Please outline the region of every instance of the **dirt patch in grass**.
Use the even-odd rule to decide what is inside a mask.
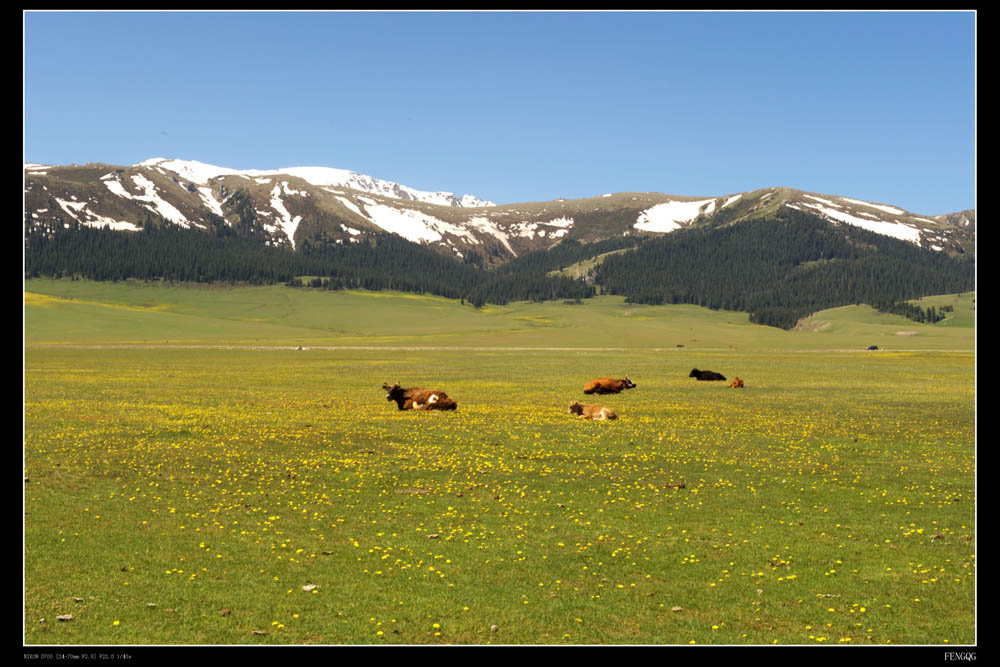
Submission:
[[[829,327],[831,323],[828,321],[814,321],[800,320],[796,325],[795,329],[802,331],[820,331]]]

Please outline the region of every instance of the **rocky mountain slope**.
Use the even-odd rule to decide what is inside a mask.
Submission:
[[[679,196],[656,193],[610,193],[582,199],[497,205],[470,195],[457,196],[447,192],[426,192],[345,170],[308,166],[276,170],[234,170],[191,161],[156,158],[131,166],[94,164],[68,166],[24,165],[24,210],[26,227],[37,229],[79,225],[134,231],[165,220],[180,227],[213,231],[223,224],[256,236],[268,245],[298,248],[303,244],[348,244],[357,242],[373,231],[387,231],[462,260],[475,259],[484,266],[499,264],[531,251],[548,248],[566,238],[586,243],[626,235],[660,235],[691,226],[723,226],[761,217],[785,207],[812,214],[837,225],[851,225],[952,255],[974,253],[975,211],[965,211],[935,216],[917,215],[887,204],[869,202],[845,196],[810,193],[787,188],[772,188],[708,197]]]

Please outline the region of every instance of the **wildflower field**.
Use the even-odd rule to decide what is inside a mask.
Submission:
[[[122,292],[54,309],[51,295],[27,295],[24,376],[24,640],[26,644],[971,644],[976,642],[975,358],[971,330],[940,339],[952,349],[867,352],[819,334],[788,350],[771,347],[773,331],[747,325],[736,348],[698,346],[728,331],[705,315],[704,328],[669,331],[685,347],[590,350],[555,349],[558,341],[587,335],[573,327],[554,327],[549,347],[477,349],[299,349],[291,336],[286,347],[198,347],[198,340],[216,335],[277,335],[280,317],[308,319],[300,310],[263,321],[254,307],[244,319],[222,307],[218,330],[171,321],[190,346],[123,344],[154,329],[156,317],[181,317],[176,306],[144,305],[137,321],[109,319],[108,313],[129,312]],[[446,390],[460,405],[454,413],[403,413],[384,398],[384,381]],[[627,372],[638,387],[616,396],[583,396],[587,379]],[[565,413],[571,400],[607,405],[621,416],[614,422],[587,422]],[[693,366],[744,378],[742,391],[686,377]],[[87,331],[85,344],[72,344],[70,330]],[[212,310],[187,303],[186,318]],[[497,339],[508,343],[514,329],[498,327]],[[764,346],[748,346],[759,329]],[[918,335],[933,327],[908,323]]]

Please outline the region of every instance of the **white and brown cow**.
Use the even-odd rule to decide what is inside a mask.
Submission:
[[[429,390],[417,387],[404,390],[398,382],[391,385],[387,383],[383,385],[383,389],[387,392],[385,400],[396,401],[399,410],[457,410],[457,402],[441,390]]]
[[[596,379],[589,382],[584,386],[583,393],[588,394],[616,394],[628,389],[635,388],[637,385],[629,379],[627,375],[623,378],[615,378],[605,377]]]
[[[576,414],[582,419],[605,420],[613,420],[618,418],[616,413],[609,409],[601,406],[584,404],[577,401],[569,403],[568,414]]]

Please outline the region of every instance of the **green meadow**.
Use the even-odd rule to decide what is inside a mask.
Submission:
[[[946,320],[929,326],[855,305],[817,313],[793,332],[751,325],[744,314],[681,306],[636,306],[608,296],[581,303],[524,303],[481,309],[430,296],[262,287],[234,288],[35,280],[24,282],[24,642],[29,645],[162,644],[625,644],[966,645],[976,643],[975,317],[972,294],[933,297],[928,304],[955,306]],[[402,412],[384,398],[383,382],[446,390],[460,405],[455,413]],[[590,378],[627,375],[639,386],[619,395],[585,397],[580,389]],[[617,421],[587,422],[566,414],[572,400],[603,404],[619,414]],[[744,390],[687,377],[694,367],[744,379]]]

